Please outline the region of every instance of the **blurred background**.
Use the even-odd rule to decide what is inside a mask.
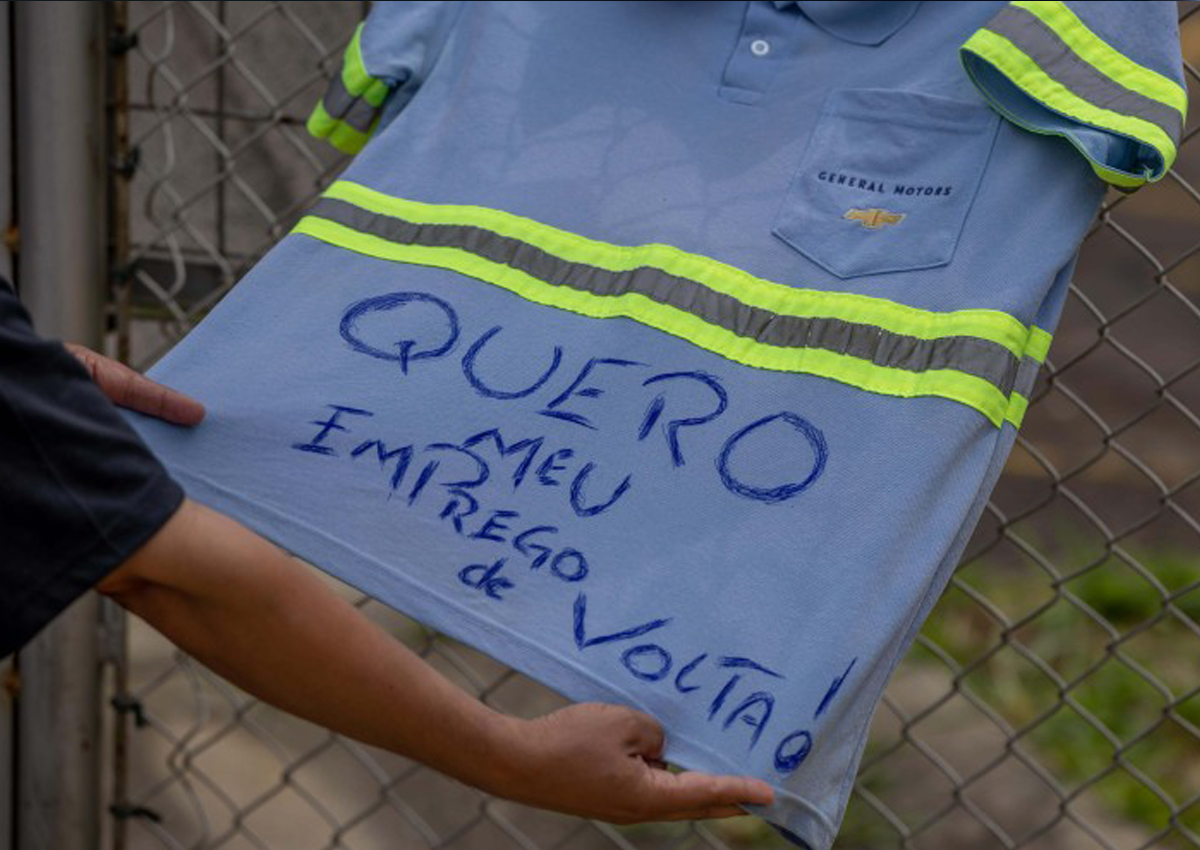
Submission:
[[[1016,448],[959,571],[895,677],[874,721],[870,743],[838,845],[844,848],[1200,848],[1200,182],[1196,99],[1175,168],[1164,180],[1131,196],[1111,194],[1085,245],[1068,305]],[[21,272],[101,280],[86,298],[26,292],[44,332],[93,341],[140,369],[160,358],[286,231],[345,162],[302,126],[368,5],[356,2],[131,2],[0,4],[0,37],[19,48],[0,73],[0,98],[15,131],[0,140],[0,159],[15,190],[0,201],[4,222],[20,207],[22,228],[6,231],[0,272],[19,254]],[[90,600],[78,620],[29,651],[20,671],[0,669],[0,824],[13,823],[12,806],[68,836],[69,847],[0,832],[0,848],[62,847],[306,850],[715,848],[789,847],[756,820],[621,828],[539,812],[487,797],[402,759],[347,741],[259,704],[191,661],[146,627]],[[530,716],[559,706],[561,698],[481,655],[342,587],[340,591],[457,682],[501,710]],[[1182,3],[1179,9],[1189,87],[1200,83],[1200,3]],[[25,222],[52,215],[61,228],[63,196],[76,205],[77,232],[66,225],[52,246],[25,232]],[[22,56],[20,44],[36,44],[39,33],[80,47],[56,56]],[[23,744],[19,764],[13,758],[13,715]],[[46,803],[55,796],[72,802],[65,812]],[[60,7],[33,15],[12,6]]]

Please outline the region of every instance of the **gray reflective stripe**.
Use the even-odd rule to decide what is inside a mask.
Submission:
[[[351,127],[363,133],[369,133],[373,122],[381,108],[371,106],[365,99],[352,95],[346,88],[338,74],[330,82],[323,99],[324,110],[334,119],[343,121]]]
[[[1174,108],[1125,87],[1104,74],[1071,50],[1054,30],[1030,12],[1022,8],[1008,5],[989,21],[986,28],[1008,39],[1035,62],[1045,73],[1083,99],[1101,108],[1142,119],[1157,125],[1178,145],[1182,128],[1182,116]]]
[[[1038,361],[1030,357],[1023,357],[1020,363],[1013,388],[1014,392],[1029,400],[1042,364]]]
[[[697,282],[648,267],[617,272],[559,258],[531,244],[477,226],[417,223],[374,213],[337,199],[320,198],[310,214],[395,243],[457,249],[517,269],[545,283],[585,291],[602,296],[617,296],[632,292],[676,308],[743,337],[776,347],[821,349],[854,356],[883,366],[915,372],[947,368],[982,378],[1009,395],[1017,378],[1018,360],[1009,350],[994,342],[974,337],[952,336],[926,340],[840,319],[783,315],[746,304]]]

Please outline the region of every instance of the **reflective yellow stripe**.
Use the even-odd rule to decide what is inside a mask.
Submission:
[[[332,118],[325,109],[323,103],[318,101],[306,123],[306,128],[313,137],[325,139],[341,152],[351,155],[357,154],[370,138],[369,134],[360,132],[342,121]]]
[[[363,25],[359,24],[344,53],[340,77],[341,84],[352,97],[362,99],[375,108],[382,106],[390,90],[388,83],[367,74],[361,51],[361,34]],[[317,102],[306,123],[306,128],[313,137],[325,139],[341,152],[351,155],[357,154],[365,145],[376,127],[377,117],[367,132],[362,132],[345,121],[332,117],[326,108],[323,99]]]
[[[1005,415],[1004,420],[1017,428],[1021,426],[1029,404],[1029,400],[1019,393],[1013,392]]]
[[[371,106],[380,107],[385,101],[389,88],[383,80],[372,77],[366,70],[361,50],[361,35],[364,25],[360,23],[345,51],[341,73],[343,84],[350,93],[366,100]]]
[[[1016,387],[1011,394],[1008,409],[1004,419],[1019,429],[1027,410],[1030,401],[1024,393],[1032,393],[1036,371],[1031,369],[1018,377]],[[1052,342],[1052,335],[1040,327],[1031,326],[1029,341],[1024,357],[1039,364],[1044,363]]]
[[[1120,189],[1133,190],[1157,179],[1153,174],[1146,177],[1136,177],[1124,172],[1110,168],[1094,160],[1084,151],[1085,156],[1096,175],[1106,182]]]
[[[951,370],[910,371],[880,366],[865,360],[820,349],[770,347],[709,323],[693,315],[659,303],[637,293],[627,293],[619,298],[597,296],[588,292],[548,284],[510,266],[487,260],[457,248],[436,248],[395,243],[322,218],[306,216],[293,231],[376,258],[447,269],[497,285],[528,300],[595,318],[628,317],[745,365],[772,370],[810,374],[831,379],[873,392],[906,398],[932,396],[945,398],[973,407],[999,428],[1009,416],[1010,401],[996,386],[980,378]]]
[[[1040,363],[1044,362],[1052,342],[1052,335],[1040,327],[1030,326],[1029,342],[1024,354]]]
[[[1002,311],[975,309],[946,312],[930,311],[864,295],[801,289],[765,280],[713,259],[661,244],[621,246],[582,237],[520,216],[488,208],[460,205],[433,205],[393,197],[348,181],[338,181],[325,192],[326,197],[341,199],[371,211],[421,222],[478,226],[529,243],[566,260],[585,263],[614,272],[647,266],[692,280],[733,297],[746,304],[784,315],[836,318],[923,339],[957,336],[970,336],[993,341],[1020,357],[1026,352],[1030,330],[1018,320]]]
[[[1065,3],[1055,0],[1013,0],[1012,4],[1031,13],[1056,32],[1075,53],[1111,79],[1130,89],[1175,109],[1186,119],[1187,92],[1174,81],[1134,61],[1114,48],[1090,30]]]
[[[594,240],[500,210],[474,206],[429,204],[393,197],[347,181],[338,181],[324,194],[328,200],[368,213],[368,219],[334,221],[334,207],[305,218],[296,230],[347,249],[384,259],[445,268],[501,286],[534,302],[598,318],[626,317],[677,336],[730,359],[750,366],[825,376],[869,391],[902,397],[937,396],[963,403],[983,413],[995,425],[1020,423],[1028,402],[1020,385],[1006,395],[992,374],[988,378],[949,367],[923,369],[875,362],[865,355],[814,347],[766,342],[678,306],[629,290],[616,294],[542,280],[530,265],[527,271],[487,257],[486,251],[468,244],[439,244],[441,237],[421,245],[418,226],[478,229],[538,250],[560,262],[575,263],[618,275],[633,271],[636,277],[653,270],[688,280],[749,307],[785,317],[839,320],[928,341],[972,337],[1002,346],[1015,356],[1041,363],[1050,345],[1050,334],[997,310],[968,310],[939,313],[864,295],[798,289],[759,278],[715,260],[663,244],[622,246]],[[384,222],[412,222],[399,230]]]
[[[1157,125],[1141,119],[1098,107],[1082,99],[1045,73],[1037,64],[1006,38],[985,29],[976,32],[963,46],[962,50],[976,55],[991,64],[1029,95],[1051,109],[1087,124],[1106,129],[1152,147],[1162,159],[1163,165],[1157,172],[1144,175],[1128,175],[1094,162],[1092,167],[1106,180],[1131,187],[1146,181],[1159,179],[1170,167],[1176,156],[1176,147],[1167,134]],[[1092,161],[1086,150],[1080,149]]]

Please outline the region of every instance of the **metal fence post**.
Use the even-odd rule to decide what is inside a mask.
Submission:
[[[13,4],[17,175],[17,216],[20,238],[16,275],[20,293],[42,335],[97,345],[101,339],[105,288],[104,108],[104,4],[83,2]],[[99,600],[93,595],[81,600],[17,656],[20,684],[17,713],[17,846],[23,850],[81,850],[99,845]]]
[[[15,755],[13,746],[15,669],[11,658],[0,660],[0,850],[13,850],[14,832],[13,816]],[[12,179],[14,173],[11,131],[0,132],[0,237],[0,264],[0,273],[8,279],[12,277],[11,241],[6,236],[14,232]],[[0,128],[12,128],[11,76],[9,62],[0,62]],[[13,3],[8,0],[0,0],[0,52],[11,56],[11,16]]]

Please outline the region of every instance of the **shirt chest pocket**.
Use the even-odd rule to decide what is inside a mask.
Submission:
[[[789,186],[772,232],[793,248],[840,278],[938,267],[950,263],[993,145],[999,117],[985,105],[956,101],[925,94],[890,90],[856,89],[831,92],[800,165]]]

